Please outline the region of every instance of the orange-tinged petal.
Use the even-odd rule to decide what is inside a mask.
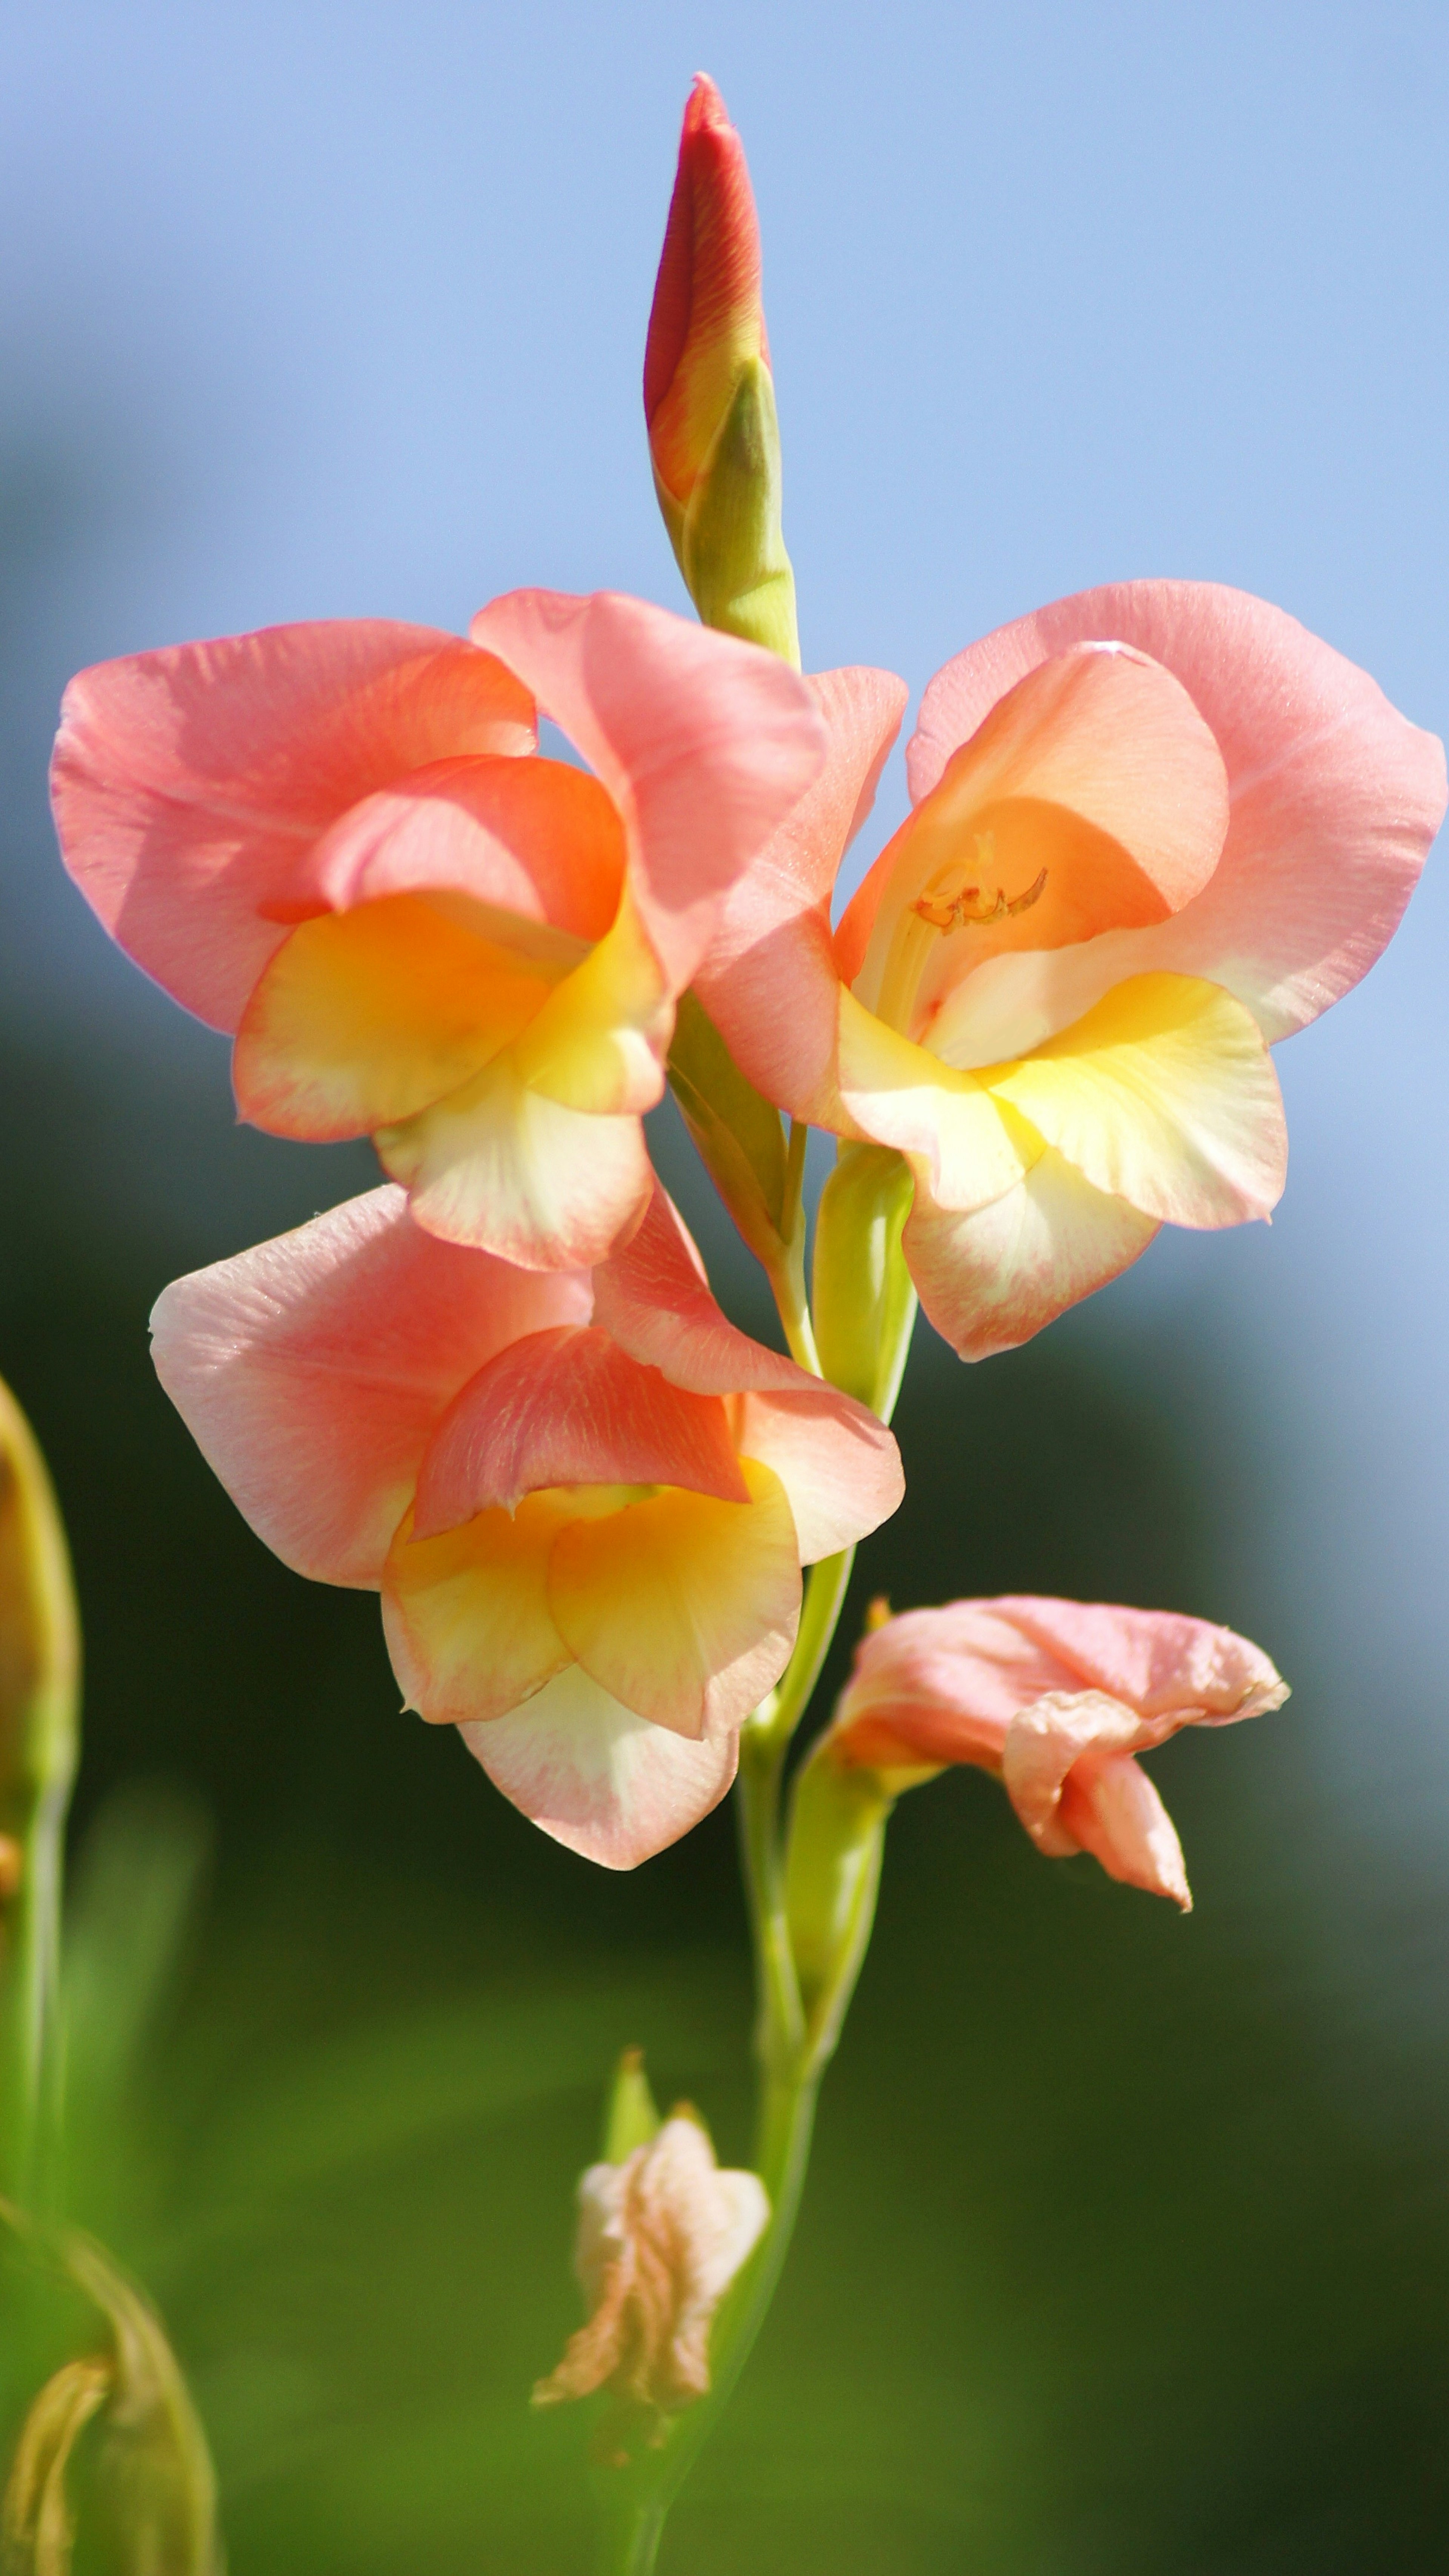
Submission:
[[[606,1116],[561,1105],[522,1081],[509,1048],[462,1088],[405,1123],[376,1131],[374,1142],[386,1170],[410,1190],[413,1216],[427,1231],[532,1269],[574,1269],[599,1263],[630,1235],[654,1183],[638,1116]]]
[[[578,1520],[559,1535],[550,1560],[549,1601],[555,1623],[583,1668],[622,1705],[680,1734],[696,1738],[710,1725],[740,1721],[778,1679],[794,1644],[801,1594],[799,1555],[794,1526],[781,1484],[767,1468],[741,1461],[751,1500],[736,1504],[670,1489],[601,1519]]]
[[[408,1704],[433,1724],[492,1720],[527,1700],[572,1659],[549,1613],[547,1577],[550,1548],[571,1510],[566,1497],[532,1494],[515,1511],[487,1509],[465,1525],[432,1537],[414,1539],[412,1514],[404,1517],[389,1553],[383,1576],[383,1617],[392,1664]]]
[[[459,1089],[528,1026],[578,955],[579,942],[542,925],[518,920],[509,939],[486,935],[502,922],[460,895],[397,894],[300,923],[265,970],[246,1008],[234,1050],[233,1076],[239,1108],[254,1124],[277,1133],[318,1141],[364,1134],[413,1116]]]
[[[978,1210],[954,1211],[936,1206],[920,1182],[902,1242],[909,1268],[927,1318],[960,1357],[974,1361],[1020,1345],[1073,1304],[1105,1285],[1138,1258],[1159,1231],[1158,1220],[1093,1187],[1061,1154],[1047,1147],[1017,1186]]]
[[[568,763],[545,758],[459,757],[421,767],[356,803],[316,842],[299,866],[285,897],[268,905],[269,916],[290,921],[320,910],[344,910],[387,895],[446,889],[591,942],[601,938],[615,917],[623,887],[626,852],[622,819],[607,792],[590,774]]]
[[[1195,1227],[1222,1226],[1269,1214],[1281,1194],[1286,1168],[1286,1135],[1278,1082],[1266,1044],[1249,1010],[1221,987],[1193,978],[1160,974],[1133,978],[1108,993],[1085,1017],[1021,1062],[983,1072],[979,1078],[994,1098],[1014,1108],[1096,1188],[1127,1203],[1149,1218]]]
[[[463,1739],[500,1791],[549,1836],[604,1867],[629,1870],[681,1837],[722,1799],[734,1778],[738,1752],[738,1730],[723,1727],[698,1743],[654,1724],[623,1707],[576,1665],[570,1665],[513,1714],[461,1728]]]
[[[559,1486],[669,1484],[743,1504],[749,1492],[731,1441],[723,1400],[677,1388],[655,1368],[635,1362],[599,1326],[530,1333],[502,1351],[460,1393],[439,1424],[419,1474],[417,1524],[424,1534],[453,1527],[492,1505],[510,1509],[528,1492]]]
[[[856,987],[862,1000],[895,1025],[919,1035],[944,994],[997,952],[1073,945],[1103,931],[1160,922],[1206,885],[1220,857],[1228,821],[1227,779],[1215,739],[1180,682],[1149,658],[1111,645],[1084,644],[1036,667],[995,705],[975,735],[957,750],[855,899],[856,918],[875,912]],[[860,930],[846,917],[837,953],[848,957]]]

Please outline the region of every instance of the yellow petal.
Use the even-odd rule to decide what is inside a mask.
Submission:
[[[458,1088],[527,1027],[583,951],[582,941],[453,895],[401,894],[303,922],[292,932],[259,981],[240,1025],[233,1076],[242,1113],[275,1132],[315,1139],[364,1133],[410,1116]]]
[[[995,1098],[1016,1108],[1096,1188],[1131,1205],[1147,1217],[1194,1227],[1219,1227],[1267,1215],[1282,1192],[1287,1140],[1276,1076],[1258,1025],[1244,1006],[1222,988],[1200,979],[1159,973],[1125,980],[1077,1022],[1018,1063],[986,1069],[978,1078]]]
[[[411,1513],[400,1525],[383,1576],[384,1622],[395,1671],[408,1700],[430,1722],[460,1724],[504,1715],[538,1690],[573,1659],[549,1612],[547,1574],[550,1548],[571,1509],[567,1499],[551,1492],[527,1496],[513,1515],[499,1508],[483,1512],[461,1527],[419,1542],[411,1538]]]
[[[627,897],[608,933],[551,995],[514,1053],[518,1077],[528,1087],[567,1107],[597,1114],[643,1111],[662,1097],[662,1058],[673,1030],[672,1002],[666,977]]]
[[[747,1713],[779,1677],[794,1642],[801,1592],[798,1544],[784,1489],[770,1470],[741,1459],[752,1500],[738,1504],[669,1487],[604,1519],[578,1520],[559,1534],[552,1551],[547,1595],[554,1622],[583,1669],[625,1707],[685,1736],[699,1737],[707,1722],[731,1722]]]

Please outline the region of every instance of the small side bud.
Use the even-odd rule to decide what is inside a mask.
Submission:
[[[644,372],[644,401],[657,495],[681,571],[704,623],[770,648],[799,668],[794,582],[781,531],[778,423],[762,303],[759,229],[743,148],[714,83],[701,73],[685,110],[676,177],[649,323]]]
[[[892,1418],[909,1350],[918,1302],[900,1246],[915,1187],[908,1164],[891,1148],[845,1142],[839,1146],[836,1165],[820,1196],[815,1234],[812,1307],[821,1367],[830,1382],[869,1406],[884,1423]]]
[[[696,2113],[680,2105],[649,2140],[635,2147],[623,2163],[603,2162],[587,2169],[580,2181],[575,2268],[590,2313],[553,2372],[533,2389],[534,2404],[550,2405],[603,2390],[659,2418],[678,2411],[709,2391],[709,2337],[715,2309],[764,2232],[770,2213],[764,2186],[753,2172],[719,2169],[708,2133]]]

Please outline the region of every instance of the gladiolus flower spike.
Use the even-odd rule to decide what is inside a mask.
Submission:
[[[153,1315],[154,1355],[162,1382],[247,1519],[285,1562],[313,1578],[380,1590],[389,1651],[408,1702],[434,1723],[452,1723],[504,1794],[555,1838],[611,1867],[630,1867],[677,1838],[718,1802],[734,1776],[740,1725],[784,1670],[800,1619],[801,1567],[850,1546],[896,1508],[904,1486],[894,1439],[866,1409],[730,1327],[709,1293],[694,1247],[660,1191],[626,1250],[590,1272],[537,1274],[440,1242],[411,1221],[401,1191],[383,1187],[273,1242],[172,1284]]]

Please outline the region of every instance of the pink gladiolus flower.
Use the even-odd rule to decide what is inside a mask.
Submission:
[[[1289,1690],[1261,1649],[1227,1629],[1176,1614],[1009,1595],[901,1614],[865,1637],[821,1750],[827,1759],[876,1771],[891,1794],[954,1764],[971,1763],[1001,1777],[1018,1815],[1040,1851],[1052,1857],[1088,1850],[1115,1879],[1170,1897],[1187,1911],[1191,1903],[1179,1839],[1156,1790],[1134,1759],[1188,1725],[1226,1725],[1280,1707]]]
[[[639,1218],[652,1185],[639,1116],[661,1096],[675,1001],[694,973],[725,896],[820,769],[822,731],[803,682],[771,655],[625,597],[516,592],[479,613],[470,641],[380,620],[316,623],[130,657],[80,674],[67,691],[53,771],[55,812],[67,865],[112,936],[191,1011],[235,1035],[234,1077],[241,1114],[271,1132],[318,1141],[369,1133],[427,1231],[537,1269],[579,1268],[606,1257]],[[594,774],[535,752],[535,707],[556,719]]]
[[[735,1773],[739,1723],[781,1675],[798,1627],[802,1566],[854,1542],[895,1510],[904,1487],[895,1442],[865,1409],[729,1326],[710,1294],[693,1246],[669,1201],[657,1192],[627,1250],[591,1272],[532,1273],[441,1242],[411,1222],[402,1192],[385,1187],[167,1288],[152,1318],[159,1377],[250,1524],[287,1564],[310,1577],[381,1591],[388,1647],[407,1701],[434,1723],[453,1723],[503,1793],[557,1839],[611,1867],[630,1867],[680,1836],[720,1799]]]
[[[1012,1347],[1135,1260],[1163,1222],[1208,1229],[1268,1215],[1283,1188],[1286,1138],[1269,1045],[1307,1023],[1365,974],[1396,928],[1446,805],[1443,748],[1396,713],[1369,678],[1272,606],[1215,585],[1151,581],[1081,594],[998,631],[948,663],[927,688],[907,764],[914,811],[871,870],[832,938],[827,903],[851,801],[821,780],[779,836],[793,850],[788,871],[770,853],[727,907],[698,986],[742,1070],[792,1114],[902,1152],[916,1181],[904,1249],[928,1316],[964,1357]],[[873,682],[883,745],[889,684]]]
[[[658,2413],[674,2412],[709,2392],[709,2333],[716,2307],[768,2224],[769,2203],[762,2180],[752,2171],[718,2168],[709,2134],[687,2109],[678,2110],[621,2164],[594,2164],[581,2176],[575,2268],[591,2312],[552,2374],[534,2389],[536,2405],[580,2398],[604,2387]]]
[[[715,84],[702,73],[696,77],[683,122],[675,183],[649,322],[644,371],[644,401],[653,465],[664,494],[684,512],[731,405],[742,368],[756,360],[769,367],[769,349],[761,299],[761,251],[758,224],[743,147]]]

